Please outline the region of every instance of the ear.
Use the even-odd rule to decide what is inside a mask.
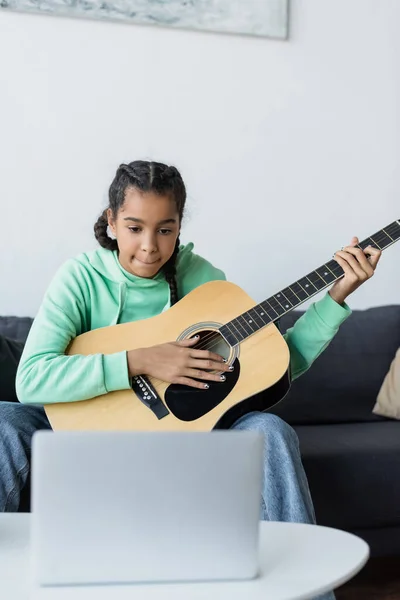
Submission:
[[[115,222],[113,218],[112,211],[109,207],[107,210],[107,219],[109,228],[113,235],[116,236],[116,233]]]

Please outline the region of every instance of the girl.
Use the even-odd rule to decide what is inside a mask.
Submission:
[[[130,388],[130,378],[137,374],[145,374],[168,382],[207,388],[207,381],[220,381],[220,375],[210,374],[209,369],[224,372],[229,368],[217,354],[192,348],[194,341],[173,342],[143,349],[106,355],[65,356],[65,350],[72,339],[88,330],[151,317],[160,313],[199,285],[212,280],[225,279],[224,273],[193,252],[193,243],[181,247],[179,238],[186,197],[185,184],[176,168],[155,162],[135,161],[118,169],[109,191],[109,205],[94,226],[95,235],[101,247],[66,262],[57,273],[48,290],[29,334],[18,369],[16,386],[20,404],[0,402],[0,511],[18,511],[20,493],[29,475],[31,437],[36,430],[50,427],[41,404],[89,399],[112,391]],[[233,429],[258,429],[265,434],[264,488],[262,498],[262,518],[268,520],[315,523],[314,511],[305,474],[302,466],[297,438],[294,430],[277,417],[266,413],[251,413],[234,423]],[[291,355],[291,372],[294,379],[306,371],[335,335],[340,325],[351,313],[344,299],[373,273],[380,257],[380,251],[368,247],[369,260],[359,248],[348,247],[334,255],[346,274],[322,299],[312,305],[285,336]]]

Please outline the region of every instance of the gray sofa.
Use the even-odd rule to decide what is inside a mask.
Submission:
[[[354,312],[351,318],[346,321],[329,347],[318,359],[310,370],[295,382],[286,398],[271,410],[293,426],[299,437],[303,461],[308,478],[319,524],[336,527],[357,533],[370,544],[373,555],[400,555],[400,422],[384,419],[371,413],[379,388],[400,343],[400,306],[387,306]],[[24,342],[31,323],[30,318],[0,317],[0,334]],[[281,330],[286,331],[302,313],[295,311],[281,319]],[[28,487],[22,502],[21,510],[27,509]]]

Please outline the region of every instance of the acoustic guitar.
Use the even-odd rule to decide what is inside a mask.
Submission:
[[[289,350],[275,323],[283,316],[343,276],[343,270],[335,260],[331,260],[259,304],[255,303],[240,287],[225,281],[213,281],[198,287],[164,313],[146,320],[102,328],[85,333],[74,339],[67,351],[68,355],[101,353],[105,354],[146,347],[200,335],[195,348],[210,349],[224,357],[235,368],[227,374],[225,382],[217,383],[209,382],[209,389],[199,389],[169,383],[146,376],[132,377],[130,389],[113,392],[90,400],[46,405],[45,409],[53,429],[181,431],[202,431],[228,427],[242,415],[253,410],[264,411],[270,408],[285,396],[290,387]],[[363,249],[370,245],[383,250],[400,239],[400,219],[361,242],[358,246]]]

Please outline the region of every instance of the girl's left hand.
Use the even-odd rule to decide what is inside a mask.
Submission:
[[[340,251],[336,252],[334,258],[342,268],[344,272],[344,276],[335,283],[329,292],[330,296],[339,304],[343,304],[346,298],[367,280],[373,276],[374,272],[382,253],[382,251],[369,245],[364,251],[359,248],[355,247],[359,242],[358,237],[353,237],[349,246],[345,247]],[[367,254],[371,256],[368,259]]]

